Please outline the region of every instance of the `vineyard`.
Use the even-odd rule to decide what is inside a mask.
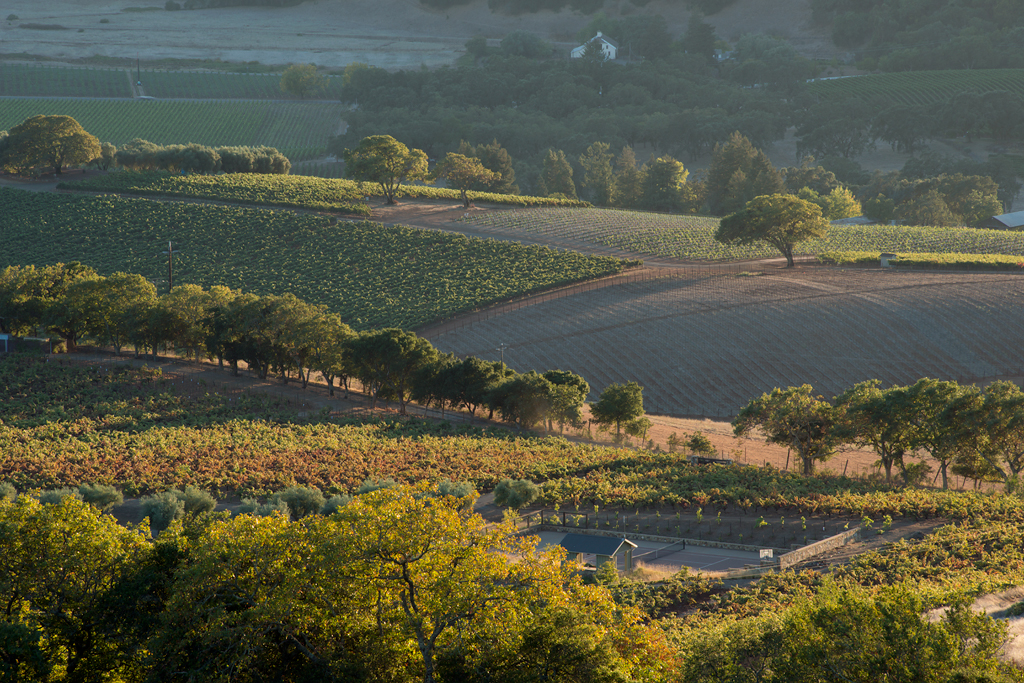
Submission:
[[[132,98],[131,77],[126,69],[73,68],[0,63],[0,97],[85,97],[108,98]]]
[[[765,245],[741,247],[723,245],[713,238],[720,219],[707,217],[677,216],[615,210],[552,208],[524,213],[491,213],[465,219],[471,223],[509,234],[540,235],[556,239],[594,243],[638,253],[691,261],[736,260],[779,257],[779,251]],[[1024,233],[980,229],[898,226],[848,226],[832,225],[825,238],[805,241],[795,245],[794,254],[809,255],[833,251],[915,252],[1024,255]]]
[[[945,102],[958,93],[967,91],[981,93],[998,90],[1009,91],[1024,97],[1024,69],[972,69],[974,70],[918,71],[877,74],[817,81],[807,87],[813,95],[826,99],[855,97],[870,101],[881,106],[931,104]]]
[[[293,95],[280,89],[281,74],[247,74],[216,72],[162,71],[143,71],[141,77],[146,94],[163,99],[239,99],[262,100],[291,100],[298,99]],[[325,76],[329,82],[324,91],[316,94],[315,99],[338,101],[341,96],[341,77]]]
[[[191,197],[257,205],[297,207],[349,213],[369,216],[369,209],[364,201],[365,191],[358,183],[309,177],[272,174],[175,175],[164,172],[120,172],[95,177],[85,181],[59,184],[58,189],[67,190],[162,196]]]
[[[749,400],[773,388],[812,382],[816,391],[830,398],[857,382],[878,377],[884,385],[912,383],[925,375],[969,383],[983,378],[1024,373],[1018,341],[1024,337],[1024,280],[1017,275],[825,270],[744,272],[738,265],[670,270],[664,276],[637,274],[631,282],[562,297],[430,336],[439,350],[497,360],[496,347],[506,344],[504,359],[512,368],[562,368],[587,377],[596,396],[606,385],[634,380],[644,386],[645,408],[654,414],[731,418]]]
[[[257,209],[109,197],[87,197],[30,193],[0,188],[0,266],[80,261],[105,274],[122,271],[163,279],[167,262],[161,251],[171,239],[179,253],[175,258],[175,280],[208,286],[219,284],[259,294],[291,293],[311,303],[324,304],[357,329],[398,326],[408,328],[536,290],[616,273],[628,264],[623,261],[440,232],[368,223],[331,222],[327,217]]]
[[[122,172],[92,178],[86,181],[60,184],[60,189],[99,192],[112,192],[145,195],[193,197],[233,202],[339,211],[369,215],[368,208],[360,201],[367,196],[381,196],[380,186],[374,183],[322,178],[304,175],[286,177],[255,174],[231,174],[216,176],[175,176],[157,172],[144,173]],[[578,206],[586,204],[576,200],[518,195],[505,195],[482,192],[468,192],[469,199],[476,201],[524,207],[547,206]],[[459,190],[418,185],[402,185],[395,195],[399,198],[462,200]]]
[[[942,268],[960,269],[964,268],[977,269],[1021,271],[1024,267],[1024,257],[1013,255],[989,254],[929,253],[898,253],[889,259],[890,266],[899,267]],[[817,258],[823,263],[839,265],[855,264],[868,265],[879,265],[881,253],[872,251],[848,251],[844,252],[821,252]]]
[[[133,139],[142,138],[161,145],[195,143],[211,146],[273,146],[290,159],[299,160],[323,155],[329,137],[335,134],[340,122],[338,104],[318,102],[269,102],[121,100],[58,99],[0,99],[0,130],[9,129],[36,114],[72,116],[88,131],[103,141],[121,145]]]

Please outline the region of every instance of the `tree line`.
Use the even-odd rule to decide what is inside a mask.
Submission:
[[[59,336],[70,352],[86,337],[114,348],[117,353],[132,345],[137,356],[170,344],[192,359],[211,358],[237,374],[240,361],[264,380],[273,372],[285,382],[296,379],[305,388],[315,372],[325,381],[332,397],[337,386],[348,394],[351,379],[358,380],[373,403],[395,401],[403,415],[410,400],[445,411],[466,408],[474,416],[482,409],[523,430],[539,425],[583,428],[582,407],[592,390],[581,376],[562,370],[518,373],[501,362],[443,354],[413,332],[392,328],[355,333],[338,315],[289,295],[258,296],[215,285],[208,290],[192,284],[178,285],[158,298],[154,285],[139,274],[116,273],[105,277],[78,262],[41,267],[9,267],[0,272],[0,331],[19,335],[41,329]],[[593,422],[643,439],[651,423],[643,416],[642,388],[634,382],[607,386],[593,407]]]
[[[289,174],[291,162],[274,147],[233,146],[213,147],[196,144],[162,146],[137,138],[119,148],[108,142],[101,142],[87,131],[72,117],[60,115],[36,115],[7,131],[0,131],[0,169],[15,173],[37,173],[49,170],[59,175],[66,166],[90,165],[103,170],[117,167],[133,170],[165,170],[177,173],[262,173]]]
[[[787,446],[802,463],[804,474],[812,474],[817,463],[830,459],[844,444],[871,448],[877,455],[887,483],[892,484],[894,467],[905,484],[921,482],[931,467],[907,459],[915,453],[924,452],[937,462],[944,489],[948,488],[949,473],[981,481],[1003,482],[1009,492],[1021,491],[1021,474],[1024,469],[1024,391],[1011,381],[996,381],[983,388],[953,381],[924,378],[911,385],[883,388],[878,380],[865,381],[849,388],[831,401],[813,394],[811,385],[775,389],[747,403],[732,422],[736,435],[747,435],[758,428],[769,443]]]

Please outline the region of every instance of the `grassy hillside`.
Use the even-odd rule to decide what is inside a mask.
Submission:
[[[193,142],[210,146],[263,145],[275,147],[290,159],[299,160],[323,155],[329,137],[335,133],[341,120],[337,103],[295,102],[270,102],[120,100],[0,98],[0,130],[8,129],[37,114],[72,116],[88,131],[103,141],[120,145],[138,137],[161,145]]]
[[[169,239],[176,243],[175,280],[208,286],[220,284],[261,294],[290,292],[310,302],[325,304],[357,328],[396,326],[413,327],[466,310],[542,288],[619,272],[626,262],[491,240],[472,239],[447,233],[368,223],[331,223],[326,217],[255,209],[133,199],[53,195],[0,188],[0,266],[82,261],[105,274],[118,271],[140,273],[153,279],[166,276],[166,262],[161,254]]]

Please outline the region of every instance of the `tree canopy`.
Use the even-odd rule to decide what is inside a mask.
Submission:
[[[791,449],[802,462],[804,475],[813,474],[816,462],[828,460],[834,453],[839,441],[834,434],[835,414],[832,405],[818,396],[813,396],[811,384],[784,389],[776,388],[744,406],[732,423],[737,436],[747,435],[757,427],[763,431],[767,442],[785,446]]]
[[[827,233],[828,223],[823,219],[820,206],[791,195],[776,194],[756,197],[748,203],[744,209],[723,218],[715,234],[715,239],[723,243],[744,245],[762,241],[776,247],[786,258],[788,267],[794,267],[793,248],[796,243],[815,237],[822,237]]]
[[[347,178],[378,183],[381,187],[388,204],[395,204],[395,194],[403,181],[425,178],[428,172],[427,158],[425,153],[418,149],[410,149],[405,145],[389,135],[375,135],[364,138],[355,150],[345,149],[343,154],[346,165],[345,174]]]
[[[10,130],[0,155],[0,167],[13,172],[24,172],[37,167],[48,167],[56,174],[61,174],[64,166],[84,164],[101,157],[102,152],[99,140],[87,132],[73,117],[60,115],[37,115],[28,119]]]
[[[445,179],[449,187],[459,190],[465,208],[469,208],[470,204],[467,193],[470,190],[479,185],[486,185],[500,180],[501,175],[485,168],[479,159],[468,157],[462,154],[449,152],[435,167],[432,177]]]

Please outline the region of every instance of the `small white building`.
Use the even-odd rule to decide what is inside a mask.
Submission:
[[[571,58],[582,58],[588,45],[596,41],[601,50],[604,60],[614,60],[617,58],[618,44],[613,40],[603,35],[599,30],[594,38],[579,46],[573,49],[570,54]]]

